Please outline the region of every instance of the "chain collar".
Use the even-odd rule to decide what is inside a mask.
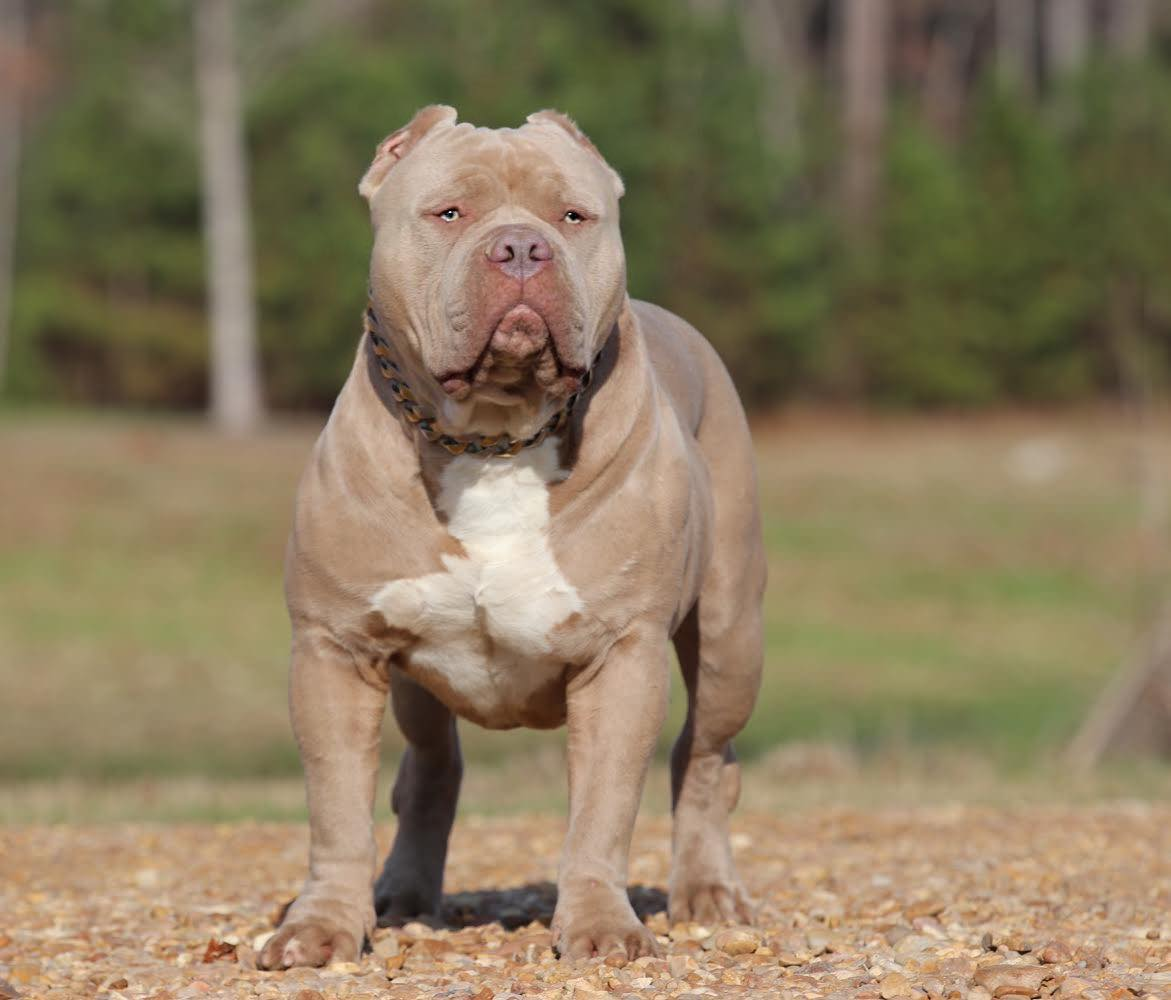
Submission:
[[[370,337],[380,372],[407,422],[412,425],[425,440],[441,447],[453,455],[467,454],[487,458],[512,458],[523,450],[537,445],[566,426],[580,396],[591,384],[594,370],[601,356],[601,351],[595,356],[592,366],[581,379],[581,388],[570,396],[563,407],[529,438],[515,439],[503,434],[486,436],[482,435],[460,436],[444,433],[433,416],[427,416],[407,382],[403,379],[399,365],[392,359],[389,343],[381,333],[372,303],[368,303],[364,316],[364,331]]]

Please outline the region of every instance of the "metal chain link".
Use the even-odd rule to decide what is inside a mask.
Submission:
[[[465,454],[494,458],[511,458],[523,450],[537,445],[566,425],[581,394],[592,383],[593,365],[582,378],[580,389],[569,397],[564,407],[531,436],[524,439],[516,439],[501,435],[462,437],[445,433],[439,428],[434,418],[426,415],[407,382],[403,379],[400,368],[391,356],[389,343],[378,331],[378,321],[372,305],[368,304],[364,318],[364,330],[370,336],[382,377],[386,379],[392,396],[399,405],[405,418],[425,440],[441,447],[453,455]],[[592,363],[595,367],[600,357],[600,351]]]

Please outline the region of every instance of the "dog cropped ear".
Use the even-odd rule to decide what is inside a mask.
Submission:
[[[390,170],[437,125],[453,125],[457,118],[456,109],[445,105],[429,105],[419,110],[409,123],[386,137],[378,146],[371,164],[359,183],[358,190],[361,196],[369,201],[380,187]]]
[[[616,197],[621,198],[624,193],[624,185],[619,175],[608,163],[594,144],[569,116],[557,110],[545,109],[529,115],[526,120],[533,125],[550,125],[561,128],[575,141],[598,159],[610,175]]]

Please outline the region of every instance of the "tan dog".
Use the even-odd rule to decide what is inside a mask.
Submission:
[[[366,336],[299,488],[285,582],[292,623],[291,713],[306,773],[311,828],[310,877],[259,958],[264,969],[355,959],[374,924],[439,911],[445,857],[462,771],[455,716],[492,728],[567,726],[570,811],[553,926],[558,950],[570,959],[619,950],[632,957],[657,950],[626,894],[628,851],[644,780],[666,712],[672,640],[686,681],[690,709],[671,758],[675,829],[668,904],[672,920],[746,920],[750,916],[729,847],[728,816],[739,795],[739,773],[730,742],[748,719],[758,689],[761,664],[760,602],[765,576],[751,442],[735,389],[711,346],[680,318],[627,297],[618,215],[621,180],[570,120],[554,112],[535,113],[521,129],[487,130],[456,122],[455,110],[435,105],[383,142],[361,184],[375,230]],[[399,823],[392,851],[376,883],[372,809],[387,693],[407,743],[391,798]]]

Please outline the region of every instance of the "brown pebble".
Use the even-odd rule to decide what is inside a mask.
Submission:
[[[15,982],[22,985],[27,985],[36,977],[39,971],[38,967],[34,965],[26,963],[20,963],[15,965],[10,969],[9,974],[10,978]]]
[[[1019,964],[998,964],[983,967],[977,970],[973,978],[976,985],[985,987],[993,997],[1018,996],[1032,997],[1038,992],[1043,981],[1053,974],[1042,966]]]
[[[896,972],[892,972],[879,981],[879,992],[882,1000],[893,1000],[897,998],[910,997],[912,992],[910,984],[903,974]]]
[[[372,948],[373,954],[380,959],[385,959],[399,954],[402,950],[397,936],[392,933],[380,937],[374,941]]]
[[[1150,891],[1171,877],[1171,850],[1152,851],[1151,830],[1171,830],[1171,805],[1140,802],[1119,813],[1058,804],[1008,813],[996,807],[900,810],[898,816],[851,806],[776,819],[739,814],[732,825],[753,835],[738,859],[745,886],[762,900],[758,922],[751,927],[670,923],[662,910],[655,921],[666,956],[626,963],[604,956],[581,963],[559,962],[548,947],[555,888],[525,886],[555,867],[562,830],[556,817],[466,817],[448,862],[451,885],[485,887],[478,893],[456,893],[461,908],[441,927],[427,922],[371,932],[373,953],[355,965],[261,973],[246,961],[272,902],[302,879],[304,826],[279,824],[180,825],[161,836],[134,824],[0,829],[0,882],[8,879],[0,932],[14,940],[0,952],[0,975],[22,996],[109,996],[114,1000],[202,1000],[212,997],[299,1000],[443,997],[448,1000],[586,999],[766,996],[775,1000],[885,1000],[927,1000],[1040,1000],[1134,1000],[1137,987],[1144,997],[1171,996],[1171,932],[1162,898]],[[632,880],[645,886],[666,885],[670,870],[670,818],[648,815],[632,861]],[[145,867],[183,873],[190,901],[164,875],[153,889],[134,876]],[[985,931],[1007,945],[1036,948],[1024,959],[976,947]],[[757,949],[734,955],[721,948],[730,931],[756,935]],[[943,917],[906,915],[928,894],[948,901]],[[235,948],[234,960],[201,964],[209,938]],[[495,919],[506,905],[524,913],[524,927],[509,931]],[[79,868],[59,864],[71,851],[85,857]],[[1127,899],[1126,908],[1106,912],[1104,899]],[[1094,872],[1078,878],[1090,856],[1101,859]],[[1073,961],[1059,962],[1058,944],[1073,950]],[[15,965],[31,980],[25,986],[11,977]],[[840,917],[841,930],[828,927],[830,912]],[[783,858],[771,847],[783,833]]]
[[[1057,941],[1051,941],[1038,951],[1038,957],[1043,964],[1061,964],[1071,962],[1073,958],[1073,953],[1071,948],[1063,942]]]
[[[828,933],[822,930],[814,928],[810,930],[806,933],[806,941],[810,950],[815,956],[823,954],[831,950],[831,940]]]
[[[936,940],[923,935],[911,934],[900,939],[894,949],[900,956],[907,956],[920,955],[938,946]]]
[[[744,928],[730,928],[721,931],[714,936],[715,947],[724,953],[730,955],[741,955],[754,953],[761,945],[761,937],[756,931]]]
[[[883,936],[887,943],[893,947],[897,945],[899,941],[912,933],[911,928],[903,925],[896,925],[887,929],[883,934]]]

